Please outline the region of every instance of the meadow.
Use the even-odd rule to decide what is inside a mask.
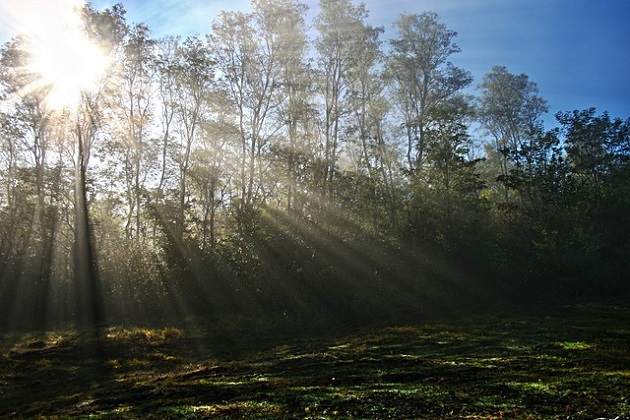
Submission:
[[[231,330],[202,325],[153,329],[108,327],[97,335],[73,331],[3,336],[0,360],[0,418],[81,419],[328,418],[448,418],[488,419],[507,418],[534,419],[629,418],[630,412],[630,306],[617,304],[579,304],[513,314],[484,314],[448,319],[361,328],[335,328],[325,331],[250,328],[246,325],[231,325]]]

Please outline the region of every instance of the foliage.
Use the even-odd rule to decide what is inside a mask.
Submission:
[[[588,110],[557,113],[558,128],[545,133],[541,118],[548,109],[534,82],[497,65],[483,78],[476,96],[462,94],[473,78],[450,61],[460,49],[455,42],[457,34],[429,12],[399,16],[391,42],[383,43],[385,29],[369,26],[366,6],[346,0],[324,0],[310,32],[306,5],[294,0],[255,0],[249,12],[223,12],[206,36],[154,39],[148,25],[127,22],[122,4],[100,12],[87,4],[82,13],[87,34],[112,56],[111,67],[96,92],[84,92],[78,109],[52,110],[46,101],[47,88],[39,86],[27,63],[32,52],[21,35],[2,46],[0,65],[0,322],[1,330],[35,330],[83,325],[87,322],[153,325],[199,318],[218,323],[237,317],[312,326],[338,320],[358,324],[416,313],[443,313],[501,304],[526,304],[606,296],[626,299],[629,295],[630,210],[629,191],[630,122]],[[479,123],[487,132],[478,140],[473,127]]]

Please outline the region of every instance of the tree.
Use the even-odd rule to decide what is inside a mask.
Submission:
[[[481,94],[478,103],[478,112],[480,123],[492,136],[494,143],[490,156],[498,161],[500,172],[500,178],[507,182],[512,170],[532,172],[537,158],[540,158],[540,148],[536,144],[537,140],[542,138],[542,124],[541,117],[547,110],[546,102],[539,94],[537,85],[529,80],[526,74],[515,75],[509,72],[506,67],[494,66],[492,71],[485,75],[480,86]],[[509,186],[504,181],[504,203],[509,202]]]
[[[168,163],[172,139],[172,129],[175,115],[176,103],[176,80],[178,76],[178,68],[176,52],[179,47],[180,40],[178,38],[168,37],[159,41],[157,48],[156,67],[157,79],[157,101],[159,104],[159,111],[158,117],[160,125],[161,141],[160,150],[161,148],[160,171],[159,181],[156,189],[159,196],[163,196],[169,172],[168,167]]]
[[[630,120],[613,119],[606,112],[597,116],[594,107],[586,110],[556,113],[556,118],[561,126],[539,139],[539,143],[550,146],[550,158],[545,166],[538,164],[535,172],[522,174],[517,179],[514,175],[523,171],[513,171],[512,180],[520,191],[527,187],[537,193],[539,204],[533,211],[526,211],[528,230],[526,237],[532,245],[529,256],[531,277],[538,276],[545,289],[549,289],[549,281],[553,278],[555,288],[564,294],[571,293],[577,296],[614,295],[627,292],[628,249],[630,222],[630,190],[628,186],[630,141]]]
[[[0,239],[0,288],[4,297],[2,315],[9,321],[12,313],[20,304],[24,296],[15,296],[20,282],[31,282],[34,290],[40,284],[42,292],[47,287],[49,278],[38,280],[39,272],[33,277],[25,275],[26,268],[30,265],[32,256],[31,249],[36,255],[46,249],[45,236],[47,225],[43,223],[43,178],[46,168],[42,157],[46,150],[46,124],[40,109],[41,98],[31,96],[21,99],[10,109],[0,115],[0,132],[3,186],[2,191],[2,221]],[[25,57],[20,40],[7,44],[2,51],[0,82],[4,88],[2,93],[8,95],[23,89],[25,78],[20,77],[19,66]],[[43,327],[41,305],[37,305],[33,314],[36,327]],[[32,155],[34,168],[28,164]],[[36,300],[42,293],[36,292]]]
[[[13,275],[25,282],[33,282],[33,325],[40,328],[45,326],[49,292],[53,278],[54,263],[53,258],[56,251],[56,237],[59,231],[60,210],[61,162],[55,160],[54,153],[60,149],[56,116],[48,110],[44,98],[45,91],[33,88],[37,76],[24,71],[30,58],[27,45],[23,39],[16,38],[2,49],[2,70],[0,78],[5,93],[13,98],[7,107],[7,113],[3,113],[1,127],[2,151],[6,181],[3,197],[8,209],[6,216],[8,232],[14,232],[6,238],[8,247],[4,252],[8,255],[16,251],[22,254],[16,261],[28,268],[23,272],[19,268]],[[29,229],[24,244],[30,252],[24,252],[13,236],[18,235],[20,225]],[[8,262],[9,267],[14,265]]]
[[[443,215],[443,228],[449,232],[456,218],[460,221],[466,216],[464,211],[455,217],[454,212],[458,202],[463,203],[468,200],[477,198],[477,193],[483,185],[474,169],[476,161],[467,159],[471,142],[466,122],[472,118],[473,111],[466,97],[459,97],[446,102],[437,109],[432,110],[431,123],[426,129],[426,135],[428,139],[427,160],[430,163],[425,175],[427,178],[424,183],[428,185],[435,191],[442,202],[437,213]]]
[[[270,162],[265,159],[271,144],[284,124],[279,116],[283,104],[287,101],[288,93],[282,86],[291,81],[286,79],[288,66],[296,66],[303,51],[299,38],[303,36],[301,24],[306,7],[295,1],[278,0],[274,1],[254,1],[252,13],[222,13],[219,20],[213,25],[213,34],[208,37],[218,67],[223,77],[221,81],[230,98],[232,111],[237,123],[239,138],[238,156],[239,166],[238,186],[239,192],[236,202],[236,210],[240,221],[245,221],[265,203],[272,189],[272,184],[266,186],[264,181]]]
[[[457,34],[438,21],[438,14],[426,12],[412,15],[402,14],[394,24],[397,36],[390,40],[391,50],[387,62],[388,73],[394,82],[396,102],[403,119],[403,123],[406,133],[406,153],[408,169],[412,172],[419,169],[425,164],[427,143],[426,132],[432,110],[470,84],[472,80],[470,73],[454,66],[449,60],[450,56],[460,51],[454,40]]]
[[[561,125],[564,133],[568,158],[573,167],[575,172],[597,178],[603,176],[609,175],[617,169],[627,167],[630,157],[630,120],[623,121],[619,118],[612,119],[606,111],[600,116],[595,116],[596,108],[590,108],[586,110],[560,113],[556,114],[556,118]]]
[[[363,4],[356,6],[349,0],[320,0],[320,14],[316,17],[315,26],[319,34],[315,42],[319,75],[319,83],[323,98],[323,114],[322,129],[324,140],[321,174],[321,186],[325,194],[333,193],[334,180],[339,154],[340,139],[343,128],[344,120],[351,112],[347,99],[352,91],[352,85],[358,74],[361,62],[375,60],[373,48],[379,31],[365,25],[364,21],[369,15]]]
[[[630,173],[630,119],[611,118],[607,112],[597,116],[594,107],[586,110],[559,113],[555,116],[561,125],[566,151],[567,159],[571,172],[571,188],[580,216],[588,219],[587,225],[600,227],[598,234],[608,235],[606,244],[612,245],[616,252],[627,247],[627,234],[629,225],[628,210],[630,206],[630,191],[627,180]]]
[[[306,11],[306,5],[295,2],[286,5],[293,9],[291,13],[287,13],[282,9],[287,6],[277,5],[270,13],[279,13],[283,22],[279,28],[278,47],[279,55],[278,60],[281,68],[280,85],[281,95],[285,98],[279,107],[275,119],[280,129],[272,146],[272,152],[281,163],[277,170],[279,179],[285,184],[286,196],[286,207],[288,211],[299,210],[304,199],[303,192],[301,163],[306,159],[310,159],[312,152],[312,128],[315,122],[316,112],[312,104],[313,98],[313,81],[312,72],[307,61],[308,45],[307,31],[304,19]]]
[[[141,244],[143,228],[142,223],[143,193],[146,189],[145,182],[147,171],[146,165],[150,164],[150,145],[147,141],[152,124],[154,101],[154,86],[155,78],[154,51],[156,42],[149,37],[149,28],[143,24],[137,24],[131,28],[125,38],[119,63],[117,89],[112,92],[114,118],[118,123],[114,128],[120,149],[123,175],[126,210],[125,232],[127,238],[137,246]]]
[[[176,129],[179,139],[174,158],[178,168],[178,214],[176,222],[179,237],[185,232],[186,210],[188,206],[188,178],[194,145],[200,136],[201,125],[207,117],[209,103],[214,83],[215,64],[206,45],[197,37],[188,37],[175,51],[176,67],[178,72],[175,81],[175,105],[174,116],[176,123]]]

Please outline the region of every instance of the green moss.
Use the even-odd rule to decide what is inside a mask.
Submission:
[[[563,342],[554,343],[558,346],[566,350],[585,350],[593,348],[595,346],[579,341],[565,341]]]

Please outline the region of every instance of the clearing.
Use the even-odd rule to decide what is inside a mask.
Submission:
[[[35,335],[3,336],[0,348],[0,418],[180,419],[225,418],[526,418],[630,418],[630,307],[626,305],[582,305],[565,306],[533,315],[478,315],[464,318],[324,334],[303,332],[299,336],[235,328],[229,335],[200,328],[108,328],[99,340],[74,332],[51,332]]]

